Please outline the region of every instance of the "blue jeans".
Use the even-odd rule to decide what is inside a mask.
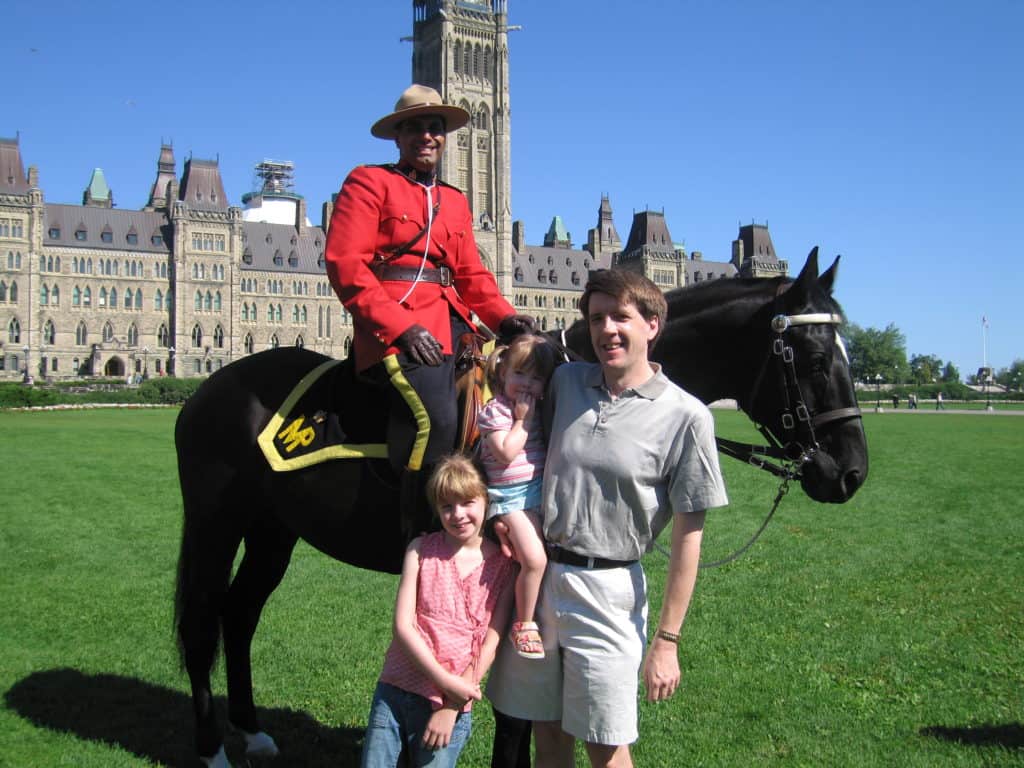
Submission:
[[[459,755],[471,732],[471,712],[461,713],[456,720],[448,747],[440,750],[430,750],[422,747],[422,737],[427,723],[433,712],[431,702],[424,697],[378,681],[372,703],[362,751],[361,768],[396,768],[404,746],[409,757],[409,765],[415,767],[450,768],[456,765]]]

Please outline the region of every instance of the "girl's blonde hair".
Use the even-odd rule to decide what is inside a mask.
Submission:
[[[453,454],[443,458],[436,466],[427,483],[426,494],[430,504],[436,514],[440,506],[447,502],[464,501],[481,497],[487,501],[487,488],[482,476],[471,459],[461,454]]]
[[[488,359],[486,369],[489,384],[495,392],[504,392],[504,382],[507,372],[511,370],[520,370],[537,376],[547,383],[556,365],[556,349],[544,337],[532,334],[523,334],[514,338],[510,344],[496,347]]]

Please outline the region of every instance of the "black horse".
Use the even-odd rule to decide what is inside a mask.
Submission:
[[[229,721],[247,735],[249,754],[277,754],[275,742],[260,730],[252,694],[250,644],[264,605],[285,574],[295,544],[300,537],[329,556],[363,568],[398,573],[406,540],[398,517],[398,491],[386,458],[331,461],[290,472],[273,472],[257,445],[257,438],[296,383],[328,358],[310,351],[288,347],[245,357],[211,376],[186,403],[178,417],[175,435],[184,510],[176,599],[176,631],[193,693],[198,754],[210,765],[225,766],[221,729],[214,712],[210,672],[222,634],[228,687]],[[791,461],[806,494],[817,501],[845,503],[867,477],[867,449],[848,366],[837,331],[842,312],[831,296],[838,260],[819,278],[816,248],[798,278],[717,280],[670,292],[668,319],[654,355],[669,377],[705,402],[732,397],[777,447],[768,452]],[[558,340],[585,357],[591,353],[587,325],[579,321]],[[246,550],[233,579],[231,568],[242,540]],[[361,401],[351,406],[363,413],[376,413]]]

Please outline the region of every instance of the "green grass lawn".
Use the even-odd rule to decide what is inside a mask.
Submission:
[[[864,416],[872,455],[869,481],[850,504],[815,505],[794,488],[760,541],[737,563],[702,573],[680,647],[684,684],[671,703],[641,706],[641,738],[634,751],[638,766],[1024,766],[1024,504],[1024,419],[963,414],[929,418],[888,412]],[[173,579],[180,526],[180,505],[172,440],[174,410],[38,413],[0,413],[2,504],[0,597],[0,766],[192,766],[188,680],[179,668],[171,631]],[[256,694],[266,726],[283,749],[280,766],[355,765],[370,698],[387,641],[396,579],[338,564],[300,544],[288,575],[269,603],[253,646]],[[777,485],[772,477],[723,458],[732,505],[709,515],[704,555],[715,560],[745,542],[767,513]],[[479,706],[463,765],[487,765],[492,725],[487,706]],[[715,411],[721,435],[753,436],[741,414]],[[666,557],[655,551],[646,560],[656,614]],[[231,737],[228,752],[241,762],[239,738]],[[217,669],[214,688],[223,694],[223,669]]]

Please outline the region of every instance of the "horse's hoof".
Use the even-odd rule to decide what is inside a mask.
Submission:
[[[243,732],[246,743],[246,754],[250,757],[275,757],[279,754],[279,750],[273,738],[261,731],[253,734]]]
[[[207,768],[232,768],[231,764],[228,759],[224,748],[222,745],[218,752],[212,758],[202,757],[200,758]]]

